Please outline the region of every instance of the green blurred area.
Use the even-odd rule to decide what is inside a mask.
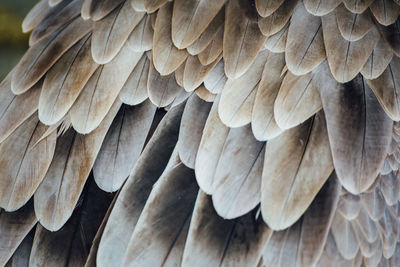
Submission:
[[[18,62],[21,57],[28,47],[28,42],[29,34],[23,34],[22,32],[21,25],[24,17],[29,11],[38,1],[36,0],[0,0],[0,82],[7,74]]]

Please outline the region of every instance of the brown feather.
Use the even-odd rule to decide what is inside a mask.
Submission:
[[[225,72],[228,77],[232,79],[235,79],[243,75],[249,68],[256,58],[259,51],[266,40],[266,36],[262,34],[258,26],[257,22],[250,19],[244,14],[244,10],[240,7],[239,0],[231,0],[227,5],[224,29],[223,46],[223,52]]]
[[[184,50],[180,50],[174,46],[172,42],[171,31],[171,24],[173,4],[169,2],[162,7],[158,12],[155,24],[153,42],[153,57],[154,65],[157,71],[162,75],[169,75],[179,67],[184,61],[189,54]]]
[[[333,165],[324,115],[321,111],[311,119],[295,128],[288,130],[276,138],[269,141],[266,146],[264,166],[262,177],[261,202],[261,209],[263,217],[267,224],[274,230],[282,230],[294,224],[306,210],[333,170]],[[312,163],[318,161],[317,166]]]
[[[90,31],[92,26],[90,22],[85,22],[82,18],[77,18],[71,22],[71,23],[46,37],[30,48],[22,58],[16,67],[12,78],[11,89],[16,94],[21,94],[25,92],[36,83],[65,52]]]
[[[175,46],[179,49],[186,48],[195,42],[205,30],[207,27],[216,16],[227,0],[175,0],[174,3],[172,21],[172,40]]]
[[[374,26],[370,13],[367,11],[361,14],[353,13],[346,8],[342,3],[338,8],[335,9],[335,13],[337,21],[338,28],[340,32],[344,39],[348,41],[357,41],[364,37]]]
[[[374,26],[361,40],[350,42],[343,38],[340,33],[335,15],[332,13],[322,17],[322,24],[324,41],[326,49],[328,62],[332,73],[336,80],[342,83],[348,82],[355,78],[358,73],[366,62],[371,54],[375,46],[379,39],[379,34]]]
[[[325,61],[316,72],[313,81],[320,92],[322,103],[326,117],[329,137],[335,169],[340,181],[346,190],[354,194],[358,194],[368,189],[375,180],[381,168],[390,144],[392,128],[392,120],[388,117],[380,106],[372,91],[360,75],[350,82],[345,84],[340,84],[335,81],[330,72]]]
[[[267,17],[273,14],[281,5],[286,4],[284,3],[285,1],[283,0],[255,0],[255,2],[256,8],[261,17]]]
[[[42,92],[41,91],[39,102],[39,119],[45,124],[50,125],[54,124],[65,116],[77,98],[87,82],[99,65],[93,61],[90,50],[91,42],[91,36],[87,35],[64,54],[48,72],[44,80]],[[81,67],[85,65],[85,69]]]
[[[100,64],[105,64],[111,61],[118,53],[121,49],[131,33],[141,20],[145,13],[143,12],[135,12],[128,1],[126,1],[101,20],[94,22],[93,27],[92,45],[91,48],[92,54],[94,61]]]
[[[390,47],[384,39],[380,38],[376,44],[370,56],[361,71],[361,74],[367,79],[376,79],[384,72],[388,65],[391,61],[393,57],[393,53]]]
[[[302,3],[300,3],[297,7],[292,17],[288,32],[285,54],[286,63],[289,70],[296,75],[303,75],[311,71],[323,61],[326,57],[322,33],[321,19],[312,15],[307,12]]]
[[[308,12],[315,16],[322,16],[327,14],[334,10],[342,1],[340,0],[303,0],[304,5]]]
[[[153,42],[153,36],[154,32],[151,26],[151,16],[149,15],[145,15],[140,22],[134,29],[130,35],[127,41],[129,46],[135,51],[142,52],[146,51],[151,50]]]

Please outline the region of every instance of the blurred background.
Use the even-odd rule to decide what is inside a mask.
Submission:
[[[12,68],[19,60],[28,47],[28,42],[29,34],[23,34],[22,32],[21,25],[24,17],[29,11],[39,0],[0,0],[0,82],[5,77]]]

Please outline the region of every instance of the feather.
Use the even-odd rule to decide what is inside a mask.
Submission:
[[[338,28],[340,32],[344,39],[351,42],[360,40],[362,38],[375,26],[368,11],[360,14],[354,13],[345,8],[343,4],[335,9],[335,13],[337,21]]]
[[[324,63],[316,70],[313,81],[320,93],[323,107],[326,117],[327,125],[333,160],[336,172],[342,184],[350,193],[357,194],[366,190],[375,180],[382,166],[391,141],[392,121],[385,113],[379,104],[372,91],[360,75],[350,82],[345,84],[340,84],[335,81],[330,72],[326,63]]]
[[[181,65],[175,72],[175,79],[178,85],[182,87],[183,87],[183,83],[184,71],[186,63],[186,59],[185,62],[182,64]]]
[[[242,76],[236,79],[230,78],[226,83],[222,91],[221,98],[218,108],[218,112],[222,122],[230,127],[239,127],[248,124],[251,120],[253,106],[257,91],[258,85],[262,77],[264,66],[268,59],[270,52],[266,50],[259,53],[254,62]],[[225,64],[229,64],[226,61]]]
[[[90,50],[91,43],[91,39],[90,35],[87,35],[63,55],[48,72],[44,80],[42,92],[41,91],[39,102],[39,119],[44,123],[48,125],[52,125],[63,118],[76,100],[87,82],[99,65],[93,61]]]
[[[340,0],[303,0],[303,3],[305,7],[308,12],[315,16],[323,16],[329,13],[335,9],[342,1]]]
[[[122,88],[119,95],[120,100],[124,103],[130,105],[136,105],[141,103],[148,98],[147,86],[148,74],[149,76],[150,61],[144,53],[142,57],[135,67]]]
[[[331,231],[337,247],[340,253],[345,259],[350,260],[355,258],[359,249],[359,245],[353,229],[351,223],[339,213],[336,213],[333,220],[332,225]]]
[[[162,120],[145,148],[130,176],[121,190],[120,194],[116,201],[115,206],[111,212],[110,217],[105,227],[103,236],[101,238],[97,255],[97,262],[98,266],[108,266],[113,265],[120,266],[132,234],[154,184],[159,178],[166,166],[178,139],[178,132],[184,105],[171,109]]]
[[[210,43],[221,30],[223,33],[223,28],[225,16],[225,10],[224,8],[219,11],[219,12],[213,19],[207,27],[196,40],[191,45],[187,47],[187,51],[192,55],[196,55],[198,54],[208,47]]]
[[[193,214],[182,262],[182,266],[256,266],[260,258],[262,251],[272,232],[262,221],[261,218],[255,218],[253,213],[248,214],[235,220],[225,220],[218,216],[213,209],[211,199],[206,195],[200,191],[197,198]]]
[[[219,57],[222,57],[223,43],[223,27],[220,27],[218,31],[207,47],[200,53],[199,52],[198,57],[202,65],[207,65],[211,64],[216,61]]]
[[[226,0],[175,0],[174,3],[172,21],[172,40],[175,46],[179,49],[186,48],[195,42],[215,17],[226,2]]]
[[[81,11],[81,16],[84,20],[88,20],[90,19],[92,14],[91,13],[91,8],[93,0],[83,0]]]
[[[217,95],[212,93],[206,89],[204,85],[200,85],[195,91],[196,95],[201,99],[207,102],[214,102],[214,99],[215,101]]]
[[[80,14],[82,4],[82,0],[75,0],[71,1],[65,1],[61,4],[51,9],[48,13],[33,30],[30,36],[29,41],[29,45],[31,46],[35,44],[50,34],[61,28],[64,25],[77,18]]]
[[[211,93],[215,94],[219,94],[222,90],[225,85],[227,78],[225,75],[224,70],[224,64],[223,60],[220,60],[214,68],[207,76],[204,80],[204,85]]]
[[[277,230],[285,229],[297,221],[306,210],[333,170],[332,160],[324,114],[321,112],[311,119],[300,125],[285,132],[276,138],[269,141],[266,146],[264,166],[262,177],[261,200],[261,209],[263,217],[266,222],[272,229]],[[317,166],[312,162],[318,162]]]
[[[5,266],[8,267],[22,267],[29,266],[29,259],[31,251],[33,240],[34,233],[34,229],[33,228],[20,244],[14,253],[12,257]]]
[[[377,79],[371,80],[366,80],[375,94],[378,100],[382,107],[390,118],[396,121],[400,120],[400,107],[399,103],[400,99],[399,92],[400,94],[400,59],[395,56],[390,63],[386,69]]]
[[[152,13],[156,11],[160,8],[160,9],[169,1],[167,0],[143,0],[144,6],[146,10],[148,13]]]
[[[391,206],[396,205],[400,198],[400,182],[395,173],[391,172],[390,174],[386,175],[381,175],[380,182],[380,188],[383,195],[387,204],[387,205]]]
[[[83,266],[85,262],[93,239],[111,200],[112,200],[112,195],[102,191],[96,187],[92,177],[84,191],[83,203],[75,210],[72,216],[60,231],[54,232],[49,231],[39,224],[36,228],[35,235],[30,258],[29,266]]]
[[[131,4],[131,5],[135,10],[140,12],[142,11],[146,11],[144,4],[144,0],[130,0]]]
[[[94,237],[92,242],[88,256],[85,263],[84,267],[96,267],[96,259],[101,238],[104,232],[104,230],[110,216],[110,214],[115,205],[115,203],[119,195],[120,191],[116,192],[118,193],[115,193],[113,198],[108,208]]]
[[[153,42],[153,36],[154,32],[151,26],[151,16],[149,15],[145,15],[129,36],[127,42],[130,47],[135,51],[140,52],[151,50]]]
[[[189,223],[195,200],[198,189],[193,170],[186,167],[183,163],[179,161],[165,170],[151,192],[142,213],[139,218],[125,254],[123,265],[138,266],[161,266],[168,260],[176,246],[181,235],[184,235],[185,225]],[[171,265],[179,266],[182,256],[180,256]],[[184,251],[179,249],[181,254]],[[172,157],[172,161],[176,160]]]
[[[355,78],[358,73],[366,62],[371,54],[375,46],[379,39],[379,34],[375,27],[374,27],[360,40],[352,42],[347,41],[341,36],[336,19],[334,14],[330,14],[322,17],[322,26],[324,34],[324,41],[326,49],[328,62],[332,73],[336,80],[342,83],[348,82]]]
[[[45,175],[53,157],[57,137],[55,131],[37,144],[38,140],[46,130],[45,126],[39,123],[38,114],[34,114],[23,123],[6,139],[0,145],[0,152],[2,156],[0,159],[0,164],[2,167],[0,171],[1,183],[0,206],[8,211],[14,211],[26,204],[36,190]]]
[[[285,1],[283,0],[255,0],[255,5],[258,12],[260,16],[265,17],[271,16],[281,5],[285,4]]]
[[[197,155],[195,165],[196,178],[200,188],[206,193],[212,193],[214,177],[218,162],[222,152],[225,141],[229,133],[229,128],[223,124],[218,115],[218,105],[220,97],[218,95],[213,104],[204,128]]]
[[[47,229],[51,231],[55,231],[60,229],[64,225],[71,215],[82,191],[108,129],[121,104],[118,100],[113,106],[99,127],[91,133],[87,135],[81,135],[70,130],[58,140],[53,160],[42,182],[35,193],[34,198],[35,213],[41,224]]]
[[[274,114],[277,125],[282,129],[288,129],[298,125],[306,120],[319,111],[322,107],[321,101],[317,87],[312,82],[312,74],[309,73],[302,76],[296,76],[288,71],[281,85],[274,104]]]
[[[142,56],[142,52],[133,52],[126,44],[114,59],[109,63],[98,68],[86,84],[70,111],[71,121],[74,128],[77,132],[84,134],[90,133],[92,131],[99,125],[106,115],[117,98],[120,91],[127,80],[130,74],[139,61]]]
[[[282,81],[281,72],[285,65],[284,53],[277,54],[269,53],[263,70],[261,79],[259,83],[254,102],[254,106],[252,108],[252,113],[251,124],[253,133],[256,139],[261,140],[269,140],[279,135],[282,131],[277,125],[274,116],[274,103]]]
[[[126,0],[91,0],[90,17],[93,21],[98,21],[102,19],[108,15],[110,13],[120,4]]]
[[[184,50],[180,50],[174,46],[172,42],[171,35],[171,30],[172,8],[172,3],[167,3],[159,10],[157,16],[155,24],[153,42],[153,55],[154,65],[158,72],[162,75],[166,75],[170,74],[178,68],[184,61],[189,54]]]
[[[300,250],[299,253],[299,261],[301,266],[315,266],[323,251],[338,203],[340,190],[341,187],[335,173],[333,172],[330,177],[317,195],[304,215],[302,222],[301,235],[299,245]]]
[[[289,70],[296,75],[304,75],[312,70],[322,62],[326,57],[322,33],[321,19],[312,15],[307,12],[302,3],[300,3],[297,7],[292,17],[288,32],[285,54],[286,63]]]
[[[111,61],[118,53],[121,49],[131,33],[141,20],[145,13],[143,12],[135,12],[128,1],[126,1],[101,20],[94,22],[93,27],[92,45],[91,48],[92,54],[94,61],[100,64],[105,64]]]
[[[0,85],[0,100],[1,98],[0,107],[0,143],[4,141],[11,133],[27,119],[37,110],[38,106],[39,98],[42,86],[42,81],[40,81],[36,84],[27,92],[23,94],[18,96],[14,95],[11,89],[11,79],[13,71],[7,76]]]
[[[148,100],[142,104],[132,107],[123,105],[112,124],[105,138],[93,167],[93,175],[98,186],[103,190],[109,192],[113,192],[118,190],[129,175],[141,153],[156,111],[156,107]]]
[[[400,13],[400,6],[397,4],[392,0],[379,0],[377,1],[373,1],[370,6],[370,9],[372,13],[379,23],[386,26],[395,23]]]
[[[222,54],[219,56],[212,62],[208,65],[204,66],[202,64],[197,56],[189,56],[186,61],[184,70],[183,81],[184,89],[189,92],[195,91],[194,90],[198,87],[199,87],[204,80],[216,65],[221,59],[222,58]]]
[[[384,72],[388,65],[391,61],[393,57],[393,53],[390,47],[384,39],[380,38],[376,44],[371,54],[361,71],[361,74],[367,79],[376,79]]]
[[[281,53],[285,51],[286,47],[287,36],[289,27],[289,23],[287,23],[280,31],[268,37],[268,38],[265,44],[264,43],[265,48],[272,52],[277,53]]]
[[[386,203],[382,193],[381,192],[378,186],[375,189],[370,192],[366,192],[362,194],[361,193],[361,198],[363,206],[367,212],[369,216],[370,217],[375,221],[379,220],[383,215],[385,210]]]
[[[363,13],[374,1],[375,0],[343,0],[343,2],[347,9],[349,9],[351,12],[359,14]]]
[[[379,27],[380,31],[381,34],[384,39],[389,45],[398,58],[400,55],[400,18],[398,19],[397,19],[395,23],[386,27],[381,26]]]
[[[348,220],[353,220],[358,217],[361,207],[360,195],[354,195],[350,193],[349,193],[343,189],[344,193],[341,195],[337,209],[341,216]]]
[[[369,258],[367,257],[372,257],[376,251],[379,251],[379,247],[381,246],[381,242],[380,238],[376,238],[376,240],[371,242],[367,240],[365,235],[362,231],[362,230],[361,226],[356,222],[358,221],[351,221],[351,224],[358,242],[360,247],[360,250],[363,256]]]
[[[196,157],[200,142],[203,132],[204,126],[208,117],[212,104],[213,103],[208,103],[202,100],[196,95],[192,95],[188,100],[183,113],[182,120],[180,127],[178,140],[177,147],[181,161],[188,167],[194,169],[195,165]]]
[[[299,0],[288,0],[283,2],[283,3],[274,13],[267,17],[263,18],[261,18],[258,22],[259,27],[262,33],[267,36],[270,36],[277,33],[278,32],[285,26],[291,17],[295,9],[299,2]]]
[[[65,52],[84,36],[91,30],[91,23],[87,22],[80,18],[76,18],[71,23],[43,39],[29,49],[22,58],[16,67],[12,78],[11,87],[14,94],[21,94],[25,92],[36,83]]]
[[[24,19],[22,23],[22,31],[25,33],[29,32],[35,28],[47,15],[50,12],[51,8],[48,4],[48,0],[41,0],[31,9]]]
[[[15,212],[10,213],[0,210],[0,237],[1,235],[0,244],[1,249],[0,252],[0,265],[3,266],[6,264],[25,237],[31,230],[35,225],[37,221],[34,212],[32,200],[23,207]]]
[[[256,58],[259,51],[266,40],[266,36],[262,34],[258,26],[257,21],[252,20],[245,15],[244,10],[240,7],[239,0],[232,0],[228,2],[226,10],[226,15],[224,28],[223,47],[223,52],[225,72],[228,77],[232,79],[235,79],[243,75],[249,68]]]
[[[181,91],[185,90],[179,86],[176,81],[173,73],[166,76],[162,76],[156,69],[152,62],[150,62],[150,68],[148,76],[147,87],[148,94],[150,99],[152,103],[158,107],[165,107],[172,103],[179,93]]]
[[[231,129],[226,139],[220,156],[216,168],[212,186],[212,198],[215,209],[218,215],[226,219],[232,219],[243,215],[254,209],[256,205],[260,202],[261,175],[263,166],[264,156],[264,152],[265,142],[259,142],[252,136],[250,127],[246,126],[238,128]]]

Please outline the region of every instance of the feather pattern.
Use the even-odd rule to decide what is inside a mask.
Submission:
[[[105,191],[109,192],[113,192],[118,190],[129,175],[137,160],[144,146],[144,144],[152,123],[156,108],[149,100],[142,104],[134,107],[122,106],[119,112],[111,125],[109,130],[103,142],[93,168],[93,175],[98,186]]]
[[[54,124],[65,116],[73,104],[88,81],[99,65],[93,61],[90,50],[91,42],[91,36],[87,35],[62,56],[52,68],[48,71],[44,80],[43,87],[40,95],[39,104],[39,119],[44,123],[48,125]],[[82,65],[86,66],[86,68],[82,69]]]
[[[344,84],[337,83],[329,72],[327,64],[325,63],[318,69],[313,81],[319,90],[321,97],[323,107],[326,115],[327,125],[332,154],[336,172],[343,186],[350,192],[354,194],[358,194],[366,190],[373,183],[381,168],[390,144],[392,121],[384,112],[372,91],[360,75],[351,82]]]
[[[80,18],[77,18],[64,27],[46,37],[30,48],[20,61],[16,67],[12,78],[11,87],[14,94],[21,94],[25,92],[36,83],[65,52],[90,31],[92,27],[91,23],[87,22]]]
[[[99,127],[91,133],[87,135],[81,135],[70,130],[60,139],[56,146],[54,158],[42,182],[38,188],[34,196],[35,213],[41,224],[47,229],[53,231],[59,230],[65,223],[71,215],[82,191],[108,129],[121,104],[120,102],[116,102]]]
[[[223,6],[226,0],[174,0],[172,23],[172,40],[175,46],[179,49],[187,48],[190,45],[194,43],[208,26]]]
[[[139,23],[144,15],[144,12],[137,12],[133,11],[129,1],[126,1],[105,17],[104,19],[94,22],[93,27],[92,45],[91,48],[92,54],[94,61],[100,64],[105,64],[111,61],[119,52],[132,31]]]
[[[262,177],[261,200],[261,209],[263,217],[266,222],[272,229],[277,230],[284,229],[295,223],[306,210],[333,170],[332,160],[324,114],[320,112],[312,118],[297,127],[288,130],[276,138],[269,141],[266,146],[264,166]],[[312,164],[315,161],[319,161],[318,167]]]
[[[259,51],[266,40],[266,36],[263,35],[260,30],[257,22],[247,17],[241,8],[238,0],[232,0],[228,2],[226,9],[226,15],[224,28],[223,47],[223,52],[225,72],[228,77],[232,79],[235,79],[243,75],[248,69],[256,58]]]
[[[307,11],[313,15],[316,16],[323,16],[329,13],[335,9],[342,1],[340,0],[303,0],[304,5]]]
[[[375,27],[374,27],[360,40],[352,42],[348,41],[341,36],[335,15],[332,13],[322,17],[322,26],[324,34],[324,40],[327,58],[331,72],[337,81],[343,83],[348,82],[355,78],[358,73],[359,73],[371,54],[375,46],[379,39],[379,34]]]
[[[170,110],[162,120],[151,138],[145,148],[125,185],[121,190],[120,195],[116,201],[115,206],[111,212],[110,217],[105,227],[103,236],[101,238],[97,255],[97,262],[98,266],[108,266],[111,264],[121,265],[130,239],[134,230],[140,215],[145,205],[154,184],[158,179],[164,170],[173,151],[178,138],[178,131],[184,106],[184,104]],[[123,224],[125,227],[118,227]]]
[[[303,75],[311,71],[323,61],[326,57],[322,33],[321,19],[312,15],[307,12],[302,3],[300,3],[294,12],[292,17],[288,32],[285,54],[286,63],[289,70],[296,75]]]

